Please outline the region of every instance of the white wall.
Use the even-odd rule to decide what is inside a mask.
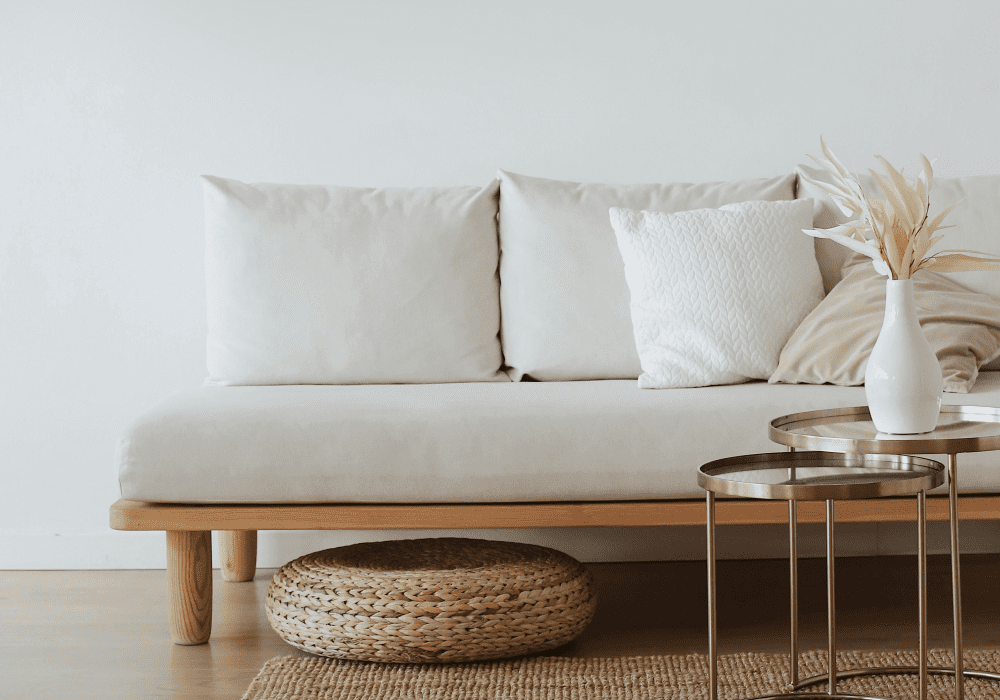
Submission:
[[[1,0],[0,16],[0,568],[162,567],[163,533],[117,533],[107,528],[107,507],[119,496],[112,457],[117,435],[136,413],[174,390],[199,385],[205,374],[200,172],[256,181],[408,186],[486,183],[498,167],[540,176],[588,181],[695,181],[778,175],[817,151],[821,132],[845,160],[867,168],[877,152],[898,165],[913,164],[919,151],[938,157],[938,175],[1000,173],[999,5],[992,2],[539,2],[329,2]],[[528,532],[525,537],[592,559],[700,556],[701,531],[613,531]],[[272,533],[262,536],[262,565],[277,565],[300,553],[367,535]],[[875,551],[896,548],[897,529],[862,527],[844,547]],[[765,528],[762,535],[732,533],[744,544],[759,536],[780,543],[781,531]],[[985,547],[996,540],[996,529],[968,535]]]

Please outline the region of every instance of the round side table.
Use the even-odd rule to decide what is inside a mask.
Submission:
[[[790,661],[791,680],[784,693],[763,696],[756,700],[778,700],[822,697],[831,700],[877,700],[869,697],[837,692],[834,556],[834,501],[916,494],[918,510],[919,645],[919,670],[920,700],[927,700],[926,492],[944,483],[944,467],[941,463],[921,457],[897,455],[842,454],[826,452],[789,452],[748,455],[712,461],[699,468],[697,483],[707,491],[707,546],[709,605],[709,699],[718,700],[715,537],[715,495],[720,495],[789,501],[790,522],[794,529],[795,501],[826,501],[826,538],[828,629],[828,692],[823,694],[796,692],[803,684],[797,682],[797,617],[793,614],[791,625],[793,652]],[[792,611],[797,610],[798,593],[795,561],[798,554],[792,537]]]
[[[1000,681],[1000,674],[981,671],[965,671],[963,660],[958,501],[958,453],[1000,450],[1000,409],[993,407],[971,406],[942,406],[935,430],[927,433],[908,435],[887,434],[878,432],[873,423],[867,406],[796,413],[776,418],[769,424],[769,439],[787,446],[790,452],[801,449],[873,455],[946,454],[949,488],[950,549],[952,577],[955,668],[928,668],[931,674],[954,674],[956,681],[956,700],[964,700],[964,678],[971,677]],[[870,669],[854,671],[849,675],[865,675],[890,672],[915,672],[912,668]],[[822,676],[798,681],[796,672],[791,678],[796,688],[821,682]],[[790,501],[790,543],[795,544],[794,501]],[[793,659],[797,653],[796,639],[792,640]]]

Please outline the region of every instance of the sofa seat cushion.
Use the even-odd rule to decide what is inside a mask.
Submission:
[[[704,496],[696,482],[696,469],[706,461],[747,453],[783,451],[767,438],[767,421],[785,413],[865,404],[864,388],[821,385],[773,385],[758,383],[642,392],[634,379],[601,381],[387,385],[319,385],[203,387],[176,394],[140,416],[123,435],[117,452],[122,498],[158,502],[216,503],[403,502],[470,502],[620,500]],[[961,491],[1000,491],[1000,452],[963,455],[959,458]],[[968,395],[945,394],[945,403],[1000,406],[1000,372],[984,372]]]

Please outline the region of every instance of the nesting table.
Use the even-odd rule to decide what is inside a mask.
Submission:
[[[828,603],[828,692],[824,697],[847,700],[859,696],[837,693],[834,560],[834,502],[838,500],[875,498],[886,496],[916,495],[918,499],[920,670],[921,700],[926,699],[927,615],[926,582],[926,491],[944,483],[944,465],[918,456],[841,454],[827,452],[789,452],[748,455],[710,462],[699,469],[698,481],[707,494],[709,613],[710,700],[718,700],[717,657],[715,547],[715,495],[724,495],[789,501],[792,609],[791,628],[792,647],[791,680],[784,693],[766,696],[772,699],[812,695],[795,693],[799,688],[814,683],[813,678],[800,682],[797,677],[797,554],[795,536],[796,502],[802,500],[822,500],[826,502],[827,587]]]
[[[901,673],[918,673],[921,700],[927,697],[927,674],[954,674],[956,700],[964,700],[964,678],[971,677],[1000,681],[1000,674],[963,669],[961,594],[958,519],[958,453],[1000,450],[1000,408],[971,406],[943,406],[935,431],[916,435],[890,435],[877,432],[866,406],[797,413],[776,418],[769,425],[770,440],[788,447],[789,452],[742,456],[710,462],[699,469],[698,482],[706,490],[708,540],[710,699],[717,700],[715,589],[715,495],[787,500],[789,504],[789,528],[791,603],[791,669],[787,692],[766,697],[775,698],[817,697],[816,693],[797,692],[801,689],[825,681],[829,686],[824,698],[854,698],[862,696],[837,693],[837,679],[862,675]],[[919,667],[872,668],[838,672],[836,668],[836,636],[834,596],[834,501],[916,494],[918,506]],[[798,679],[796,502],[800,500],[822,500],[826,502],[829,673],[803,680]],[[926,491],[942,484],[946,471],[948,479],[955,660],[955,668],[927,668]],[[947,467],[937,462],[913,454],[947,454]]]

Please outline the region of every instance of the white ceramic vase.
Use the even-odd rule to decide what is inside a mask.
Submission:
[[[930,432],[936,427],[942,399],[943,379],[938,359],[920,327],[916,309],[912,279],[896,280],[888,279],[887,284],[884,322],[868,362],[865,375],[865,388],[869,409],[876,428],[879,432],[894,434],[913,434]]]

